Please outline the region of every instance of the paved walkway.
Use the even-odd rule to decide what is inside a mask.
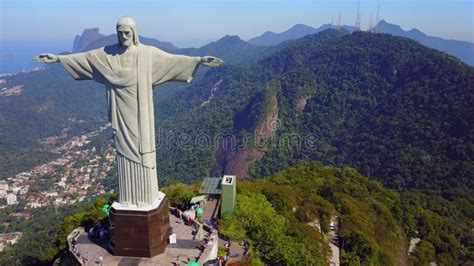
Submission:
[[[203,213],[202,218],[204,220],[211,220],[211,219],[216,217],[218,213],[219,201],[219,199],[213,198],[208,198],[205,205],[203,209]]]
[[[340,264],[340,252],[339,243],[338,232],[339,224],[336,216],[331,218],[331,223],[328,241],[329,241],[329,245],[332,253],[331,255],[330,262],[330,266],[339,266]],[[316,229],[321,233],[322,233],[320,223],[318,219],[316,219],[313,221],[308,223],[308,226],[309,225]]]
[[[245,260],[244,255],[244,248],[238,243],[240,242],[232,241],[230,243],[230,248],[228,253],[227,254],[228,263],[236,263],[242,260]],[[228,241],[225,240],[220,238],[218,240],[218,246],[224,248],[228,242]]]

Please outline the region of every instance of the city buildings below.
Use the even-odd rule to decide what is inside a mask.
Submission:
[[[9,216],[16,218],[19,218],[27,220],[28,219],[32,218],[33,216],[32,212],[26,211],[23,212],[13,213],[12,212]]]
[[[106,193],[107,191],[101,183],[107,176],[108,172],[113,168],[115,161],[115,153],[110,143],[104,151],[99,151],[94,147],[89,148],[85,145],[90,143],[91,138],[95,137],[107,127],[103,127],[92,132],[71,138],[61,145],[57,145],[58,141],[65,139],[67,135],[47,138],[43,143],[56,147],[51,152],[60,154],[59,158],[35,167],[31,170],[20,173],[0,182],[0,208],[20,203],[24,203],[25,209],[37,208],[47,206],[60,207],[66,205],[76,204],[78,202],[84,201],[86,197],[101,193]]]
[[[52,147],[48,150],[58,155],[58,158],[46,163],[36,166],[32,169],[17,174],[0,181],[0,209],[20,204],[22,211],[17,207],[10,213],[5,213],[10,217],[16,219],[29,219],[33,217],[31,209],[45,207],[59,207],[67,205],[72,205],[98,195],[114,191],[104,186],[104,179],[108,176],[108,172],[114,168],[115,160],[115,153],[110,143],[100,150],[86,145],[107,127],[102,127],[97,130],[78,136],[68,138],[66,134],[48,138],[41,143]],[[3,234],[0,243],[0,250],[15,244],[22,232]]]
[[[4,205],[13,205],[18,204],[17,198],[16,194],[12,193],[10,193],[5,195],[1,198],[1,200]]]
[[[21,238],[22,234],[21,232],[9,232],[11,233],[0,234],[0,251],[1,253],[4,249],[17,243],[20,238]]]
[[[5,191],[5,192],[7,191],[9,187],[6,181],[0,181],[0,192]]]

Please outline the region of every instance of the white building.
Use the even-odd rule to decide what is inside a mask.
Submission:
[[[49,197],[58,197],[59,196],[58,192],[48,192],[44,194],[46,195],[44,196]]]
[[[0,190],[6,190],[4,191],[8,190],[9,186],[8,185],[5,181],[0,181]]]
[[[15,194],[9,193],[11,194],[6,195],[5,198],[5,199],[7,203],[7,205],[13,205],[18,203],[17,200],[17,198]]]
[[[19,192],[20,195],[26,195],[26,194],[28,191],[29,187],[23,187]]]
[[[28,205],[26,206],[30,206],[32,208],[37,208],[42,206],[42,204],[38,202],[30,202],[26,204]]]
[[[66,187],[66,182],[65,181],[61,181],[55,184],[59,185],[58,186],[62,187]]]

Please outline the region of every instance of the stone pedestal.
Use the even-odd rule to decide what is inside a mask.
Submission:
[[[148,257],[152,257],[164,252],[168,243],[169,236],[171,233],[171,229],[169,221],[169,214],[168,199],[164,194],[160,192],[160,200],[156,206],[146,209],[128,209],[121,207],[119,203],[114,203],[111,208],[109,213],[110,229],[110,239],[109,246],[113,254],[117,256]]]

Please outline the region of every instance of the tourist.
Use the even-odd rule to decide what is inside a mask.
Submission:
[[[86,263],[89,259],[89,252],[86,252],[84,256],[83,257],[83,262]]]

